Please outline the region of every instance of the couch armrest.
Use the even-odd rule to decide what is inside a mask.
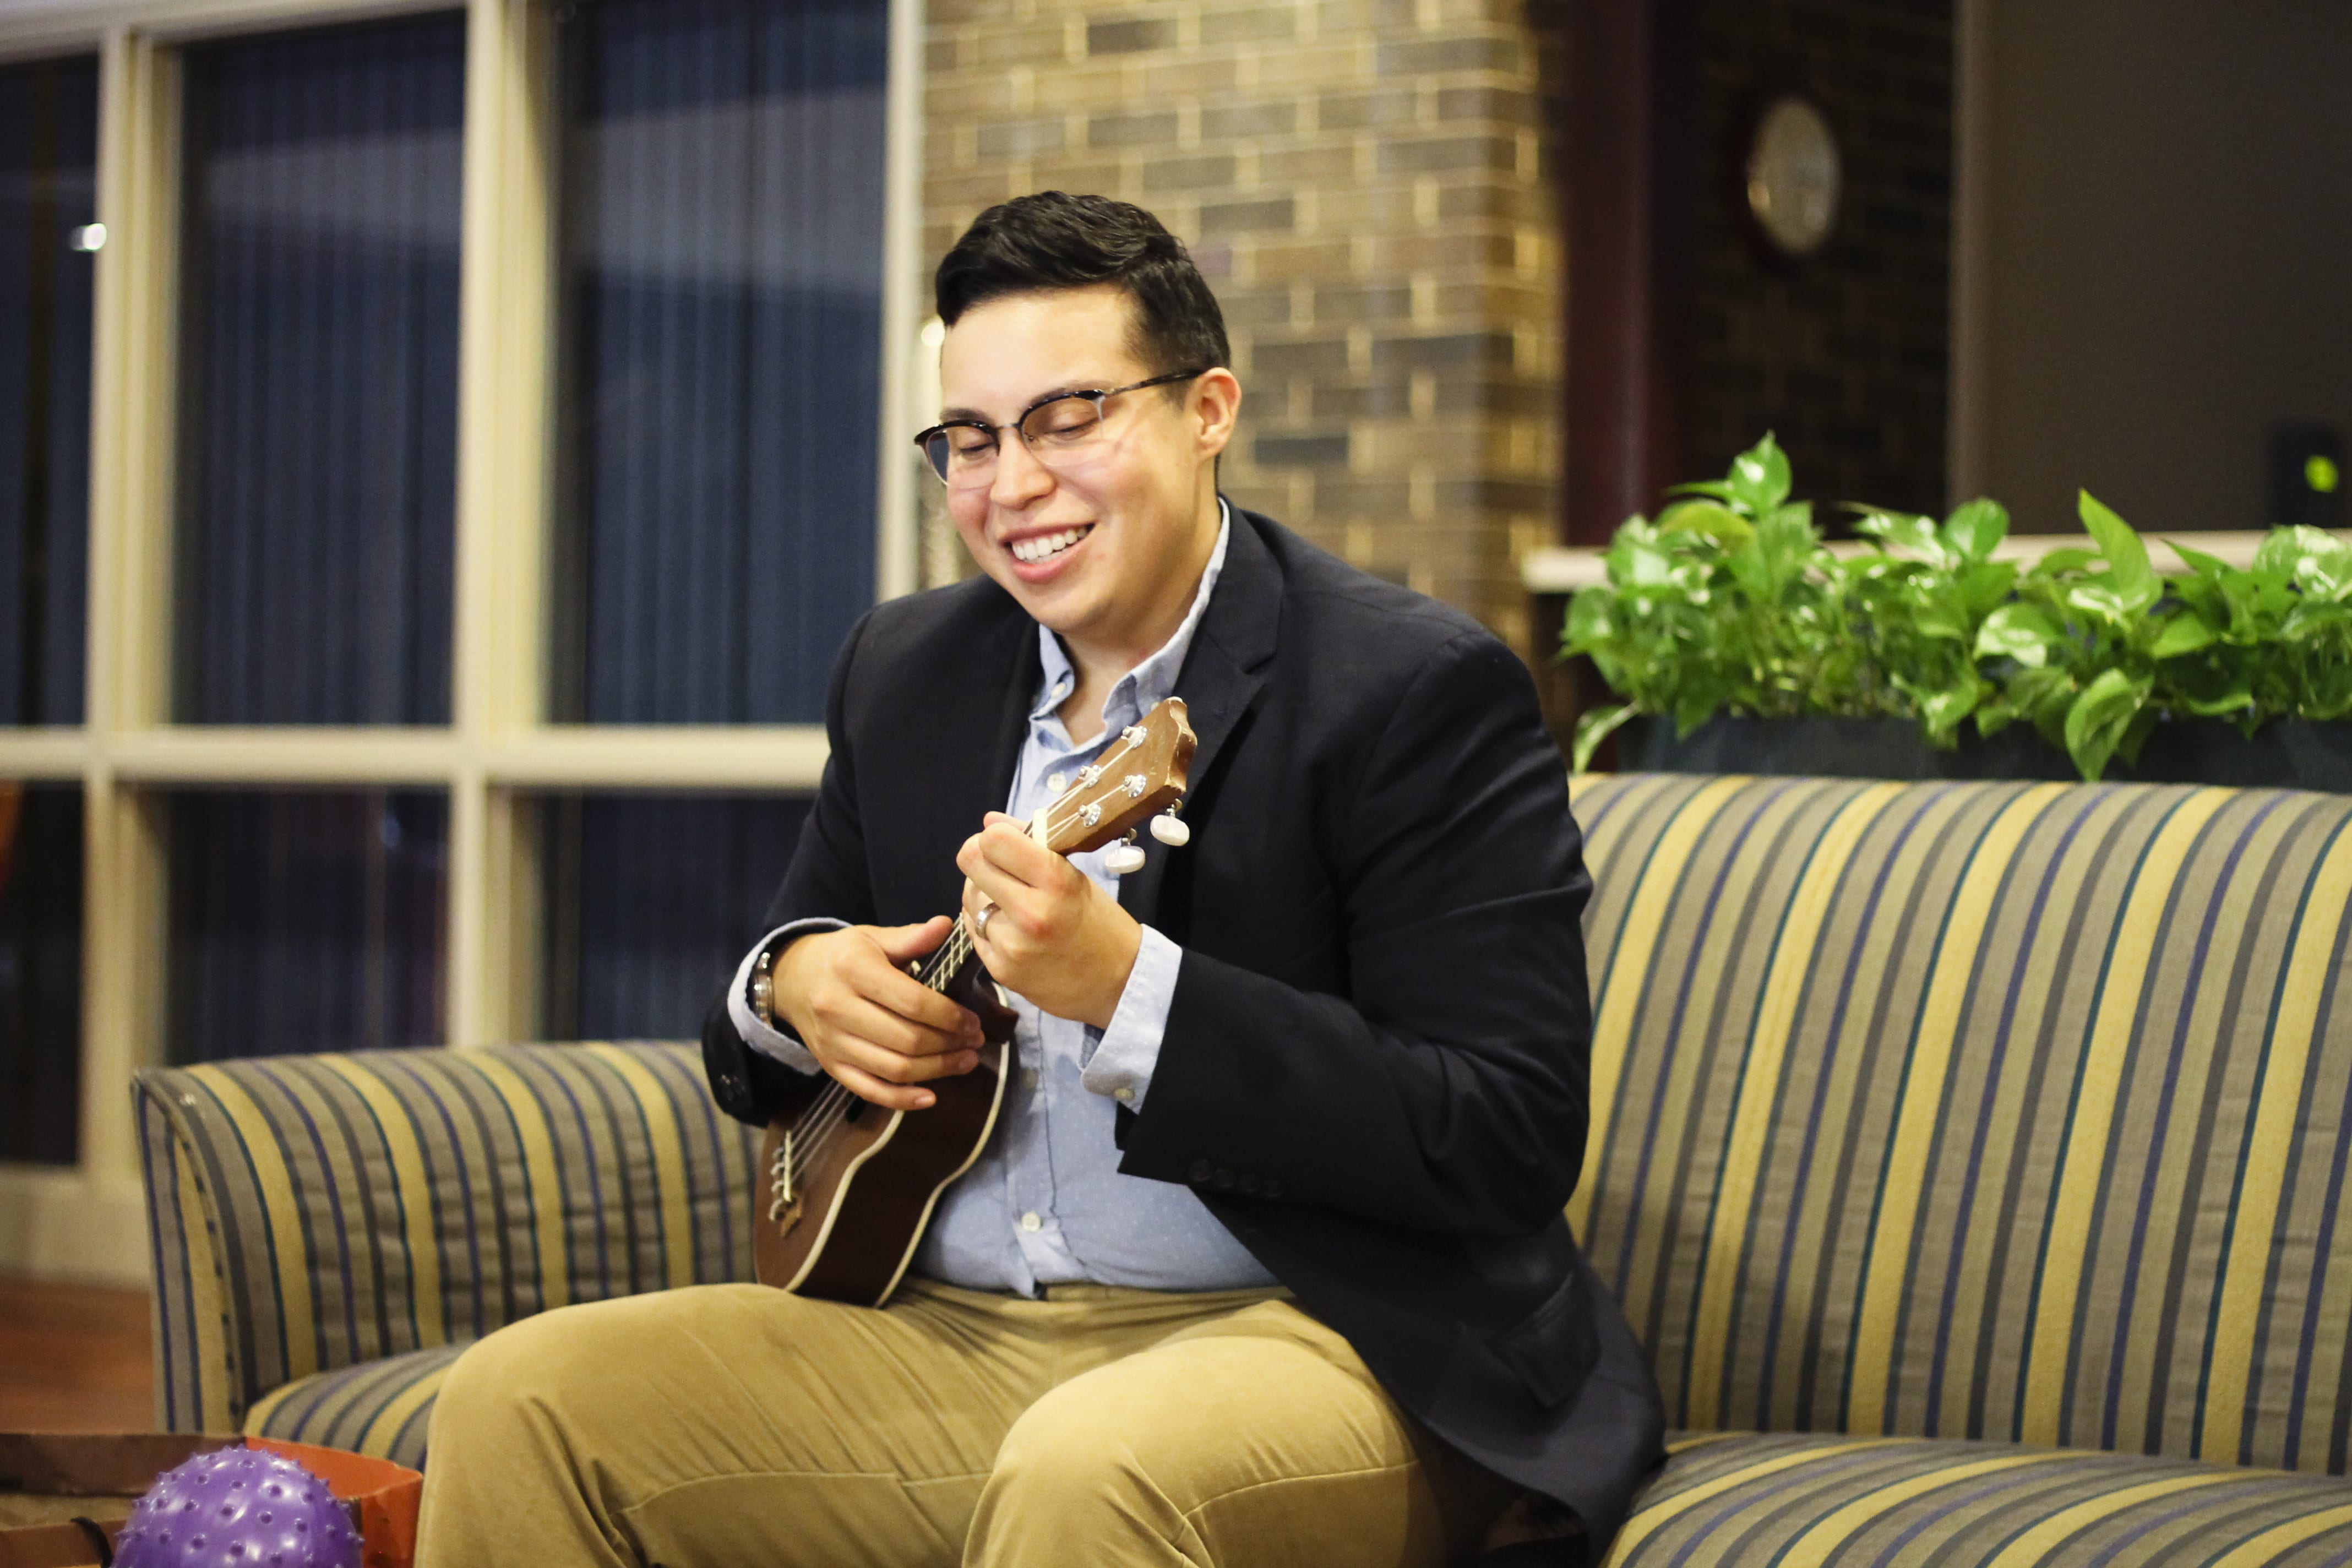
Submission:
[[[158,1418],[165,1429],[236,1431],[255,1398],[293,1379],[392,1354],[469,1340],[549,1307],[660,1289],[751,1279],[750,1189],[758,1133],[719,1114],[708,1097],[692,1043],[639,1043],[392,1051],[240,1060],[140,1072],[132,1091],[144,1164],[155,1278]]]

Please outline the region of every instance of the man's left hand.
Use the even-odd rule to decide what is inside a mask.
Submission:
[[[956,862],[966,876],[962,910],[982,960],[994,979],[1045,1013],[1106,1028],[1124,992],[1140,945],[1141,927],[1118,903],[1068,861],[1033,839],[1018,820],[992,811],[982,832],[964,841]],[[992,903],[996,908],[982,931],[979,914]]]

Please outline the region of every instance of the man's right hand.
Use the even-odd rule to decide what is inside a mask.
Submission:
[[[920,1110],[933,1104],[936,1096],[921,1083],[970,1071],[976,1066],[982,1036],[980,1021],[971,1011],[911,978],[904,965],[936,950],[946,939],[952,922],[942,915],[918,925],[887,928],[859,926],[801,937],[783,949],[773,968],[774,1009],[834,1079],[864,1100],[892,1110]]]

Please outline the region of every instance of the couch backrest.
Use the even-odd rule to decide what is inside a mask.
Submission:
[[[155,1249],[161,1417],[168,1428],[232,1428],[259,1394],[311,1373],[477,1336],[549,1307],[675,1286],[751,1279],[750,1181],[757,1134],[718,1112],[704,1087],[697,1047],[676,1042],[432,1049],[249,1059],[140,1073],[134,1091]]]
[[[1981,1436],[2345,1472],[2352,1398],[2352,1238],[2338,1203],[2352,1142],[2351,796],[2157,787],[1623,775],[1575,781],[1597,890],[1588,921],[1596,1013],[1591,1156],[1570,1213],[1655,1361],[1673,1423],[1685,1426]]]

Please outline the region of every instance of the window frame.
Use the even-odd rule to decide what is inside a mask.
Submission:
[[[534,796],[546,790],[814,791],[828,750],[822,726],[617,726],[549,723],[548,579],[553,465],[557,156],[556,0],[103,0],[16,16],[0,4],[0,64],[96,51],[100,60],[98,213],[109,237],[95,260],[86,706],[81,725],[0,728],[0,777],[81,783],[86,805],[80,1164],[72,1168],[0,1164],[0,1205],[28,1207],[30,1223],[0,1230],[0,1270],[143,1280],[148,1260],[139,1152],[122,1097],[132,1071],[163,1059],[166,792],[186,786],[378,784],[446,788],[450,809],[446,1038],[459,1047],[536,1037],[541,1024],[541,879]],[[451,723],[419,727],[201,727],[170,722],[183,47],[226,37],[455,9],[467,16]],[[919,404],[933,380],[920,342],[921,0],[890,0],[875,579],[877,600],[918,587],[923,504],[911,436],[935,414]]]

